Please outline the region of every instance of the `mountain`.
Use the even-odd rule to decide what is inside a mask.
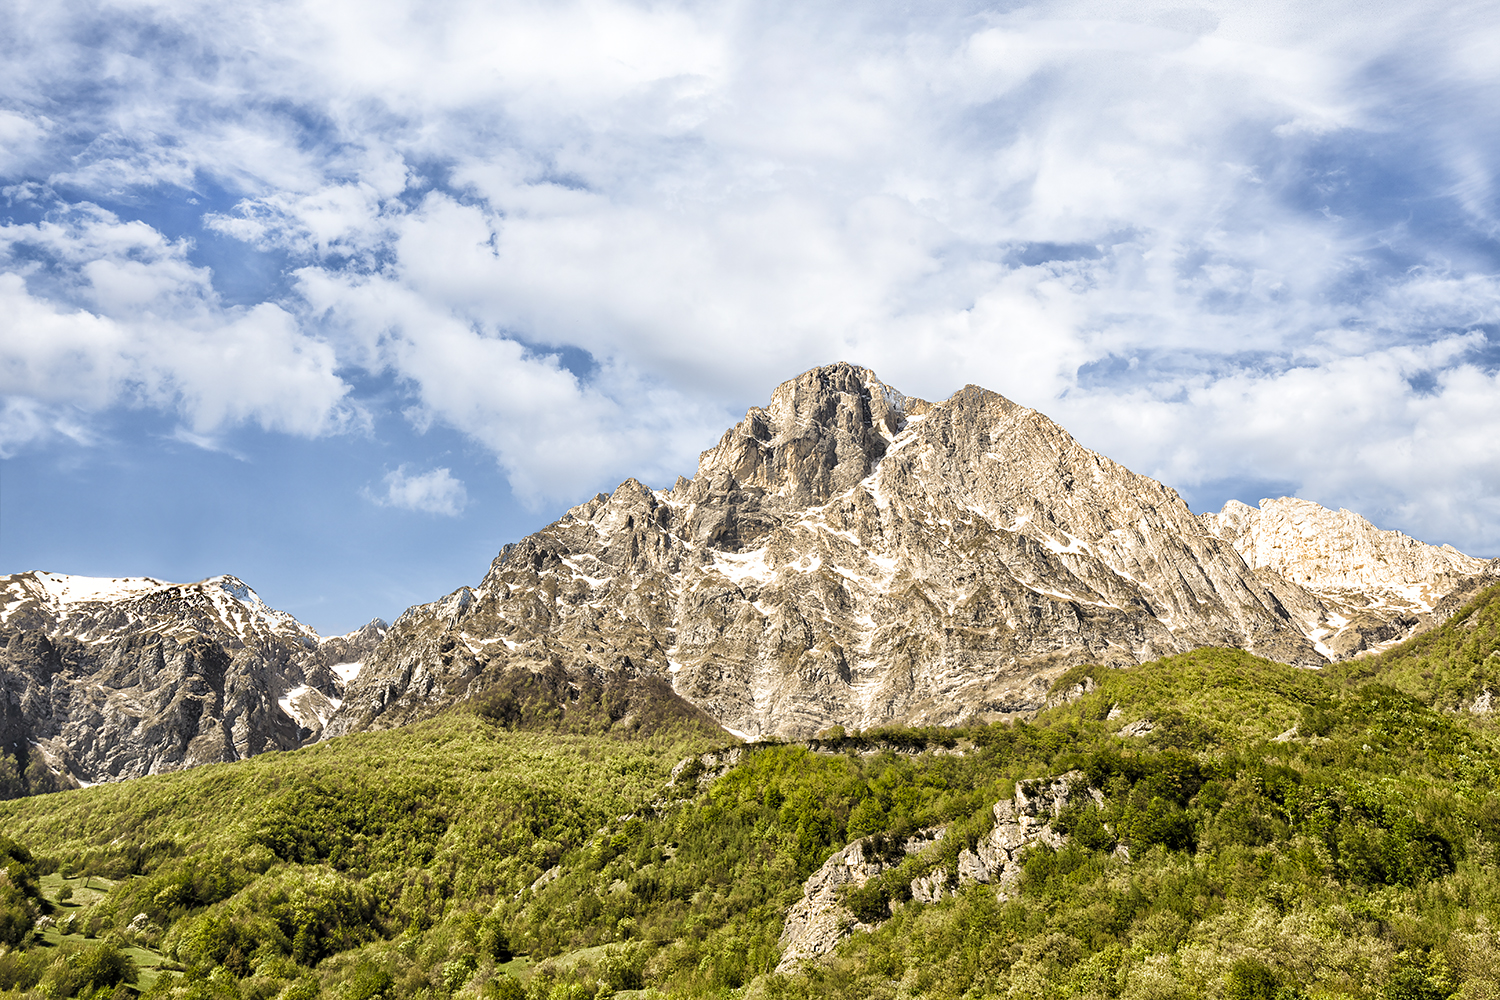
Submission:
[[[1496,694],[1500,692],[1500,583],[1492,583],[1440,624],[1395,647],[1376,654],[1342,662],[1331,671],[1350,685],[1373,682],[1393,687],[1445,711],[1463,711],[1486,716],[1497,709]]]
[[[805,737],[834,723],[858,729],[892,722],[944,724],[1042,708],[1052,680],[1075,663],[1126,666],[1205,646],[1232,646],[1309,668],[1409,634],[1434,617],[1448,592],[1469,591],[1493,566],[1294,499],[1196,517],[1174,490],[1086,449],[1046,416],[974,385],[937,404],[905,396],[865,369],[841,363],[813,370],[783,384],[701,456],[696,476],[659,491],[631,479],[501,552],[480,584],[403,613],[324,729],[324,736],[401,725],[482,693],[510,672],[552,669],[601,684],[669,676],[675,691],[740,736]]]
[[[337,709],[344,687],[385,632],[386,624],[378,621],[348,635],[325,639],[287,613],[270,608],[242,581],[227,575],[182,585],[149,578],[93,578],[29,571],[0,578],[0,743],[34,791],[114,780],[293,748],[320,734],[323,722]]]
[[[1205,646],[1231,646],[1307,668],[1379,651],[1444,621],[1500,566],[1377,528],[1358,515],[1287,497],[1195,516],[1174,490],[1086,449],[1046,416],[973,385],[936,404],[904,395],[867,370],[842,363],[812,370],[782,385],[701,456],[696,476],[659,491],[631,479],[501,552],[479,585],[410,609],[390,628],[378,621],[346,636],[322,638],[230,575],[183,585],[146,578],[96,579],[35,572],[0,578],[0,735],[19,773],[34,764],[38,786],[109,780],[295,747],[308,740],[406,724],[468,699],[513,716],[579,707],[588,723],[655,728],[669,719],[721,724],[742,737],[806,737],[836,723],[856,730],[889,723],[946,724],[1042,709],[1054,678],[1076,664],[1127,666]]]
[[[1431,546],[1396,531],[1382,531],[1361,516],[1347,510],[1332,511],[1305,499],[1262,499],[1258,509],[1230,500],[1219,513],[1200,516],[1208,531],[1232,544],[1270,589],[1276,590],[1323,655],[1335,661],[1363,652],[1389,648],[1413,633],[1444,621],[1496,573],[1500,560],[1485,561],[1463,554],[1451,546]],[[1314,597],[1311,604],[1286,585],[1292,584]]]

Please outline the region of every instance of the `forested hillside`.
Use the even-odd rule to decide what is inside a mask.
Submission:
[[[263,1000],[632,995],[800,997],[975,997],[1472,998],[1500,996],[1499,742],[1486,716],[1447,710],[1480,694],[1495,647],[1493,590],[1442,628],[1380,658],[1318,673],[1227,650],[1203,650],[1127,669],[1076,668],[1054,685],[1055,707],[1031,719],[939,729],[828,733],[811,743],[746,745],[733,755],[726,735],[682,712],[623,726],[607,692],[577,692],[520,677],[489,699],[425,723],[232,764],[2,803],[0,991],[48,997],[122,995]],[[939,827],[945,835],[920,853],[891,855],[891,871],[843,896],[861,926],[830,955],[776,975],[785,913],[830,854],[858,837],[875,853]],[[983,840],[1019,780],[1071,774],[1080,794],[1051,823],[1066,840],[1026,847],[1017,881],[999,886],[961,879],[961,856]],[[936,903],[913,900],[910,880],[932,876],[956,888]]]

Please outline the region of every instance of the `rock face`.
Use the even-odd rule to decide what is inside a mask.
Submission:
[[[841,893],[849,888],[856,888],[894,868],[908,855],[920,853],[943,839],[943,829],[928,830],[909,839],[894,856],[877,853],[873,848],[873,838],[864,838],[850,844],[830,857],[804,884],[804,895],[788,911],[779,943],[783,953],[775,972],[785,974],[800,964],[830,951],[855,930],[870,930],[874,925],[861,923],[842,902]],[[936,877],[945,878],[946,873],[938,872]]]
[[[244,757],[272,749],[291,749],[320,734],[323,720],[337,708],[345,685],[383,636],[386,624],[378,622],[349,635],[326,640],[288,614],[266,606],[250,587],[230,575],[176,585],[148,578],[106,579],[28,572],[0,578],[0,747],[27,771],[34,791],[114,780]]]
[[[1451,546],[1432,546],[1395,531],[1379,530],[1362,516],[1346,510],[1333,511],[1305,499],[1287,497],[1262,500],[1258,509],[1232,500],[1219,513],[1200,516],[1208,531],[1231,543],[1268,586],[1277,591],[1321,654],[1330,659],[1342,659],[1361,652],[1389,647],[1416,631],[1444,621],[1488,579],[1495,577],[1499,560],[1486,561],[1462,554]],[[1314,600],[1301,599],[1291,588],[1303,590]]]
[[[1085,794],[1102,806],[1103,794],[1089,787],[1082,771],[1071,771],[1054,779],[1019,782],[1012,799],[998,801],[993,808],[996,824],[974,850],[960,849],[953,873],[934,859],[925,872],[914,877],[910,884],[911,898],[919,903],[933,903],[974,882],[994,885],[1001,898],[1009,895],[1019,880],[1022,855],[1027,848],[1040,842],[1057,849],[1066,845],[1068,838],[1052,828],[1052,822],[1078,794]],[[842,892],[858,887],[900,866],[910,855],[936,854],[935,847],[945,839],[945,828],[933,828],[906,840],[899,851],[879,851],[874,837],[861,838],[833,855],[804,882],[804,896],[789,909],[779,943],[783,950],[776,972],[786,974],[805,962],[830,951],[855,930],[870,930],[874,926],[861,923],[842,901]]]
[[[501,552],[480,584],[405,612],[325,730],[325,735],[399,725],[482,691],[502,670],[557,665],[596,678],[670,675],[675,690],[739,735],[803,738],[833,723],[862,728],[891,721],[938,723],[1040,708],[1052,678],[1076,662],[1128,665],[1202,646],[1231,645],[1286,662],[1316,667],[1340,651],[1324,641],[1333,611],[1324,598],[1269,566],[1254,567],[1237,549],[1227,521],[1195,517],[1174,490],[1089,451],[1043,415],[974,385],[937,404],[903,396],[866,370],[842,363],[809,371],[776,389],[767,408],[754,408],[701,457],[695,478],[656,492],[632,479]]]

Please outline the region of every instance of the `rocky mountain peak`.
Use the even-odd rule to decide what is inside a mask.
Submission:
[[[97,644],[145,631],[172,635],[180,639],[198,635],[234,647],[250,644],[292,642],[311,647],[317,645],[318,634],[291,615],[266,605],[255,591],[238,578],[225,574],[190,583],[172,583],[147,577],[100,578],[36,571],[31,571],[0,578],[0,625],[32,628]]]
[[[1052,679],[1076,663],[1128,666],[1201,646],[1233,646],[1310,667],[1394,642],[1431,623],[1489,568],[1482,561],[1375,528],[1359,516],[1290,498],[1195,517],[1175,491],[1086,448],[1045,415],[973,384],[937,404],[906,396],[865,368],[840,363],[814,369],[783,383],[701,455],[695,476],[658,491],[633,478],[572,508],[553,524],[501,550],[480,583],[344,636],[322,639],[230,576],[181,585],[143,578],[101,582],[26,573],[0,584],[0,628],[43,631],[54,646],[12,642],[6,647],[36,708],[25,724],[63,747],[102,724],[76,705],[111,706],[102,721],[117,734],[140,725],[146,703],[194,720],[193,749],[110,745],[88,752],[72,773],[136,773],[296,744],[307,738],[403,724],[465,699],[518,698],[536,676],[559,708],[586,701],[624,727],[641,716],[619,707],[667,695],[687,718],[700,710],[741,736],[804,737],[833,724],[864,728],[888,722],[947,723],[1042,708]],[[186,714],[168,693],[190,692],[200,703]],[[73,700],[57,701],[57,674],[69,675]]]
[[[1465,555],[1451,546],[1433,546],[1396,531],[1379,529],[1362,516],[1345,509],[1335,511],[1296,496],[1261,500],[1258,509],[1231,499],[1218,514],[1203,515],[1204,523],[1218,536],[1231,542],[1253,568],[1270,568],[1298,584],[1313,589],[1353,588],[1358,589],[1382,588],[1402,591],[1429,608],[1460,578],[1486,572],[1487,561]]]
[[[1344,509],[1334,511],[1303,498],[1262,499],[1256,508],[1231,499],[1220,512],[1200,515],[1207,531],[1232,545],[1279,598],[1325,658],[1339,659],[1392,646],[1417,631],[1442,622],[1484,583],[1500,573],[1500,560],[1487,562],[1464,554],[1450,546],[1433,546],[1396,531],[1379,529],[1362,516]]]
[[[702,454],[694,481],[695,499],[714,491],[727,492],[736,489],[758,489],[796,507],[816,505],[849,488],[866,476],[904,425],[911,404],[926,405],[886,386],[873,372],[844,362],[814,369],[775,388],[768,406],[750,408],[744,419],[724,433],[718,445]]]
[[[1037,708],[1055,674],[1079,661],[1126,665],[1200,645],[1239,645],[1295,663],[1324,662],[1306,632],[1231,546],[1209,533],[1173,490],[1087,450],[1047,417],[975,385],[935,404],[904,396],[867,370],[843,363],[813,370],[785,383],[703,454],[695,478],[658,492],[630,480],[502,552],[479,587],[403,614],[327,729],[328,734],[402,723],[459,698],[472,698],[513,669],[576,671],[580,677],[666,676],[677,693],[744,735],[805,736],[834,722],[863,728],[891,720],[937,722]]]

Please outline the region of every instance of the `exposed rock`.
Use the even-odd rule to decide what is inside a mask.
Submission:
[[[731,747],[726,750],[706,753],[680,761],[671,769],[668,787],[677,787],[680,781],[693,783],[694,790],[704,788],[726,774],[744,759],[746,752],[742,747]]]
[[[1230,543],[1283,601],[1325,658],[1340,659],[1386,648],[1444,621],[1482,585],[1500,573],[1495,563],[1468,556],[1449,546],[1432,546],[1395,531],[1378,529],[1363,517],[1347,510],[1334,511],[1302,498],[1263,499],[1258,509],[1232,500],[1219,513],[1200,516],[1209,531]],[[1298,588],[1313,599],[1308,601],[1291,588]]]
[[[1079,699],[1097,689],[1098,685],[1096,680],[1091,676],[1086,675],[1079,681],[1060,690],[1055,690],[1047,699],[1044,705],[1045,708],[1051,708],[1070,703]]]
[[[805,881],[803,897],[789,909],[780,940],[783,951],[776,972],[788,973],[800,964],[828,952],[855,930],[871,930],[874,926],[860,923],[842,901],[843,891],[861,886],[900,865],[907,856],[927,851],[944,840],[946,828],[933,828],[906,840],[898,854],[880,853],[873,848],[878,838],[868,837],[854,842],[832,856]],[[977,883],[994,885],[1001,896],[1008,895],[1019,878],[1022,855],[1027,848],[1039,842],[1059,849],[1067,844],[1067,837],[1052,829],[1052,822],[1077,794],[1085,794],[1102,806],[1104,799],[1099,789],[1088,788],[1084,773],[1074,770],[1053,779],[1018,782],[1013,797],[994,804],[995,825],[974,850],[962,849],[957,854],[956,887]],[[910,887],[912,900],[922,903],[937,902],[956,891],[947,869],[935,868],[913,878]]]
[[[841,364],[814,369],[782,385],[700,457],[697,475],[657,492],[632,479],[499,553],[481,583],[406,611],[388,633],[383,623],[324,640],[229,576],[183,585],[144,578],[99,580],[33,572],[0,579],[0,735],[6,751],[44,763],[62,784],[107,780],[296,746],[307,739],[403,724],[545,673],[549,691],[599,692],[632,715],[666,699],[683,719],[702,711],[740,738],[806,738],[834,724],[860,730],[889,723],[948,724],[1033,711],[1088,692],[1088,680],[1048,697],[1052,682],[1075,663],[1125,666],[1203,646],[1233,646],[1306,667],[1383,648],[1446,619],[1500,568],[1292,497],[1195,517],[1172,489],[1085,449],[1043,415],[974,385],[937,404],[901,395],[864,368]]]
[[[1102,806],[1104,797],[1098,789],[1088,788],[1084,772],[1074,770],[1049,781],[1039,780],[1018,782],[1012,799],[999,801],[993,808],[996,822],[989,835],[978,844],[974,852],[960,852],[958,874],[960,887],[966,882],[996,884],[1005,892],[1019,879],[1021,854],[1029,846],[1040,842],[1057,849],[1066,845],[1067,837],[1053,830],[1051,823],[1080,791]]]
[[[541,531],[503,549],[480,585],[406,612],[325,730],[327,735],[399,725],[481,692],[504,670],[561,663],[576,677],[670,676],[675,690],[742,738],[805,738],[835,723],[857,729],[893,722],[949,724],[1045,707],[1051,681],[1073,663],[1128,665],[1206,645],[1236,646],[1286,662],[1311,666],[1421,626],[1421,617],[1377,613],[1373,596],[1355,618],[1351,584],[1417,587],[1428,599],[1462,583],[1477,562],[1447,550],[1441,560],[1413,547],[1382,576],[1359,577],[1352,562],[1306,582],[1346,589],[1314,591],[1286,577],[1260,554],[1286,550],[1257,540],[1249,565],[1234,540],[1272,538],[1248,508],[1198,519],[1173,490],[1085,449],[1044,416],[973,385],[937,405],[903,396],[862,368],[842,364],[815,369],[783,385],[701,456],[697,476],[657,492],[629,479],[610,496],[600,494]],[[1358,643],[1329,635],[1341,614]]]
[[[776,972],[785,973],[801,963],[831,950],[855,929],[871,929],[872,925],[861,924],[841,900],[841,892],[849,887],[858,887],[898,865],[906,854],[918,853],[941,840],[944,832],[939,828],[908,839],[895,857],[875,853],[872,848],[875,838],[871,837],[855,841],[830,857],[804,884],[804,896],[788,910],[780,941],[783,951]]]
[[[326,641],[290,615],[266,606],[254,591],[232,576],[217,577],[191,584],[173,584],[147,578],[102,579],[31,572],[0,578],[0,745],[25,765],[41,762],[51,788],[116,780],[296,747],[321,731],[321,720],[336,710],[351,656],[364,657],[375,647],[385,626],[377,622],[358,632]]]
[[[1041,414],[972,385],[938,405],[904,397],[864,369],[836,364],[809,372],[775,390],[769,407],[753,409],[701,458],[697,476],[656,492],[633,480],[570,511],[563,519],[503,550],[480,585],[406,612],[324,732],[328,735],[401,724],[482,691],[496,672],[515,665],[538,671],[556,658],[581,676],[667,675],[677,692],[744,737],[804,738],[834,723],[861,729],[888,722],[943,723],[1041,708],[1052,679],[1077,662],[1127,665],[1205,645],[1236,645],[1292,663],[1324,662],[1278,598],[1230,545],[1208,532],[1173,491],[1089,451]]]

